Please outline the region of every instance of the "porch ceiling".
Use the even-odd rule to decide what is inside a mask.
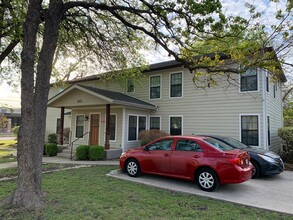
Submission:
[[[132,97],[119,92],[115,92],[87,86],[74,84],[55,96],[48,100],[48,107],[55,107],[57,108],[64,107],[69,109],[78,107],[99,106],[108,104],[115,105],[129,106],[134,107],[152,110],[156,110],[157,108],[156,106],[138,99]]]

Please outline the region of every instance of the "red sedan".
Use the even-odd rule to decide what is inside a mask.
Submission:
[[[120,168],[128,173],[129,176],[136,177],[143,173],[160,175],[193,181],[195,180],[200,188],[205,191],[213,191],[221,184],[236,183],[240,183],[251,179],[252,175],[252,166],[249,161],[249,157],[248,152],[233,148],[221,141],[210,137],[196,136],[169,136],[160,138],[144,146],[129,150],[121,154],[120,161]]]

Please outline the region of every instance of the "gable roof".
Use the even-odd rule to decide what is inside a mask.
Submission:
[[[182,62],[174,60],[168,60],[170,61],[166,61],[158,63],[150,64],[148,69],[143,70],[142,72],[145,73],[156,71],[171,69],[171,68],[184,67],[184,65]],[[220,60],[227,60],[231,58],[231,56],[223,53],[224,52],[219,52],[217,53],[208,53],[194,56],[194,60],[198,60],[203,57],[211,58],[212,60],[215,59],[215,56],[218,55]],[[77,79],[69,80],[68,83],[72,84],[77,83],[91,81],[95,80],[99,80],[103,74],[108,74],[112,72],[111,71],[98,74],[92,75]],[[286,82],[287,80],[282,68],[280,64],[277,68],[280,69],[281,73],[277,76],[281,81],[282,82]],[[272,52],[274,55],[274,59],[278,60],[273,47],[267,47],[262,50],[265,52]]]
[[[63,95],[69,94],[72,90],[77,89],[94,96],[100,99],[105,101],[110,104],[122,105],[136,107],[151,110],[156,110],[157,106],[154,105],[141,100],[127,95],[119,92],[116,92],[108,90],[101,89],[93,87],[75,84],[69,87],[60,93],[48,100],[48,106],[50,107],[54,107],[54,102],[58,100],[60,100],[65,96]]]

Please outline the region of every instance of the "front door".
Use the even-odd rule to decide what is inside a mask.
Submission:
[[[91,114],[90,117],[90,145],[98,145],[99,143],[99,114]]]

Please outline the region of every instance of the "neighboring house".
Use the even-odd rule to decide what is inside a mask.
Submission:
[[[13,128],[17,126],[20,126],[21,120],[21,114],[20,109],[5,108],[1,107],[3,108],[0,107],[0,117],[4,117],[8,119],[7,121],[7,125],[4,127],[0,128],[0,132],[3,133],[11,133]]]
[[[64,127],[69,126],[72,132],[72,140],[81,137],[75,143],[75,147],[82,144],[97,144],[104,145],[106,149],[119,149],[123,151],[140,146],[139,132],[146,129],[159,129],[174,135],[216,134],[235,138],[247,144],[279,152],[281,144],[280,139],[277,135],[277,129],[283,126],[282,105],[282,86],[286,79],[283,74],[278,82],[271,80],[270,74],[264,70],[258,69],[251,69],[244,74],[234,74],[233,83],[229,83],[225,77],[218,76],[217,85],[210,88],[200,89],[195,86],[192,79],[193,75],[177,61],[169,61],[151,65],[148,70],[143,72],[140,82],[135,83],[130,79],[125,84],[115,80],[105,82],[97,75],[87,77],[69,82],[70,86],[61,92],[57,88],[51,87],[48,104],[47,127],[47,134],[57,132],[58,118],[64,118]],[[71,110],[70,118],[63,117],[63,113]]]

